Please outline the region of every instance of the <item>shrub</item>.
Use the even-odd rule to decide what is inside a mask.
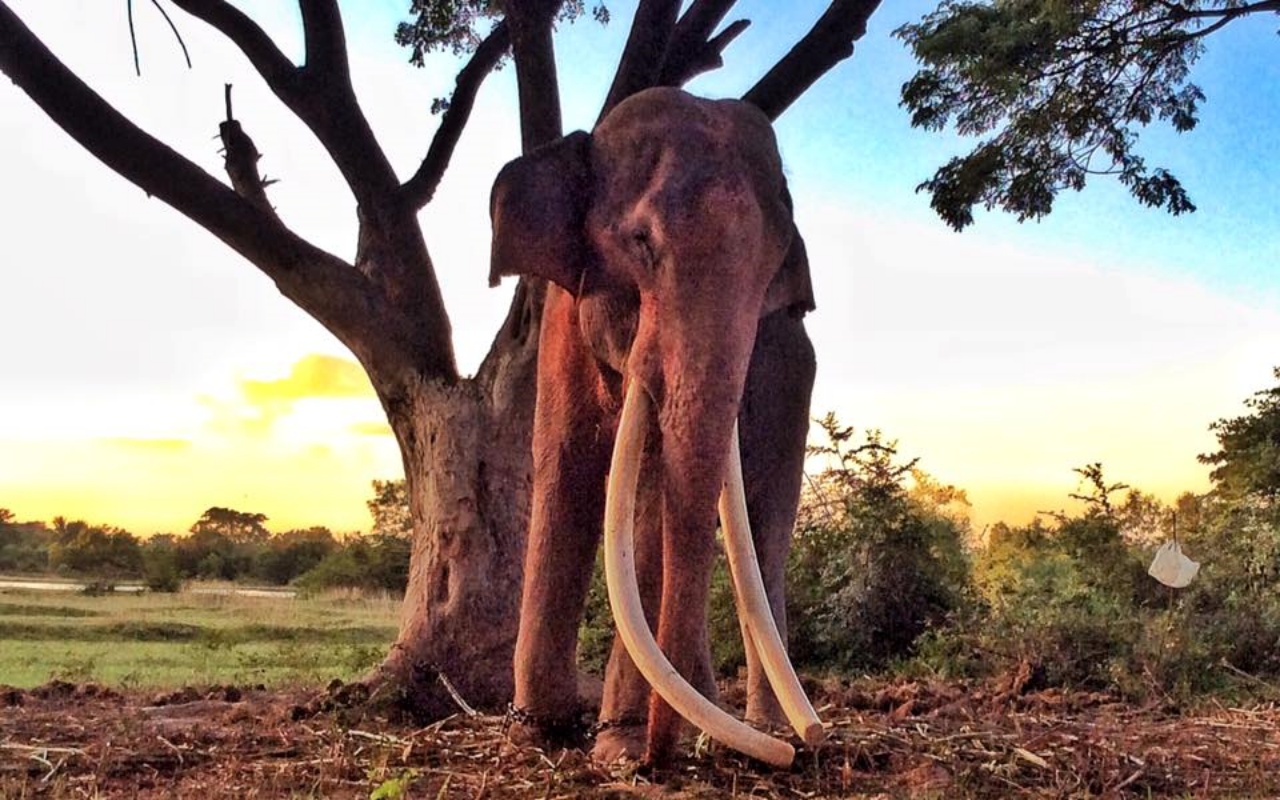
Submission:
[[[811,668],[845,671],[880,667],[913,653],[918,638],[929,628],[941,625],[960,604],[967,591],[969,567],[965,541],[969,529],[962,507],[968,505],[961,491],[938,484],[916,469],[916,461],[896,464],[896,442],[885,443],[878,431],[868,432],[864,444],[850,448],[853,432],[829,415],[820,423],[830,443],[812,449],[814,454],[828,457],[830,465],[811,482],[802,502],[799,527],[788,566],[789,637],[793,660]]]

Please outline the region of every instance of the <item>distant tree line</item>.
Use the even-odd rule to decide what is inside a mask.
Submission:
[[[184,535],[164,534],[141,538],[121,528],[56,517],[51,523],[18,521],[10,510],[0,508],[0,573],[49,574],[101,582],[139,581],[155,591],[177,591],[187,579],[220,580],[315,589],[342,587],[403,592],[407,580],[410,544],[398,505],[404,503],[403,481],[374,481],[374,498],[367,502],[376,522],[369,534],[338,536],[323,526],[291,530],[276,534],[268,532],[266,515],[219,507],[208,508]]]

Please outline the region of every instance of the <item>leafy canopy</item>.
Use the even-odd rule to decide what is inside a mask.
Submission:
[[[447,50],[456,55],[474,51],[487,32],[487,24],[502,15],[501,3],[494,0],[412,0],[409,11],[412,19],[398,24],[395,36],[397,44],[411,48],[410,62],[416,66],[423,66],[426,53]],[[561,4],[557,16],[558,21],[572,21],[586,12],[583,0],[568,0]],[[609,20],[609,12],[603,4],[596,4],[592,10],[593,17],[603,24]]]
[[[1006,210],[1022,221],[1048,215],[1056,196],[1065,189],[1080,191],[1090,175],[1115,175],[1141,203],[1178,215],[1196,209],[1179,180],[1164,168],[1150,168],[1137,152],[1138,128],[1160,120],[1182,133],[1195,127],[1204,93],[1189,78],[1191,68],[1204,51],[1204,38],[1235,20],[1263,12],[1280,13],[1280,0],[948,0],[919,22],[902,26],[894,34],[908,44],[922,68],[902,87],[901,104],[910,111],[913,126],[938,131],[952,124],[961,135],[986,136],[968,155],[952,159],[916,188],[930,193],[932,208],[957,231],[973,223],[974,205]]]

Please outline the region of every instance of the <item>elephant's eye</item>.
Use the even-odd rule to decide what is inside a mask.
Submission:
[[[648,229],[642,228],[632,232],[632,250],[647,270],[652,271],[657,267],[657,255]]]

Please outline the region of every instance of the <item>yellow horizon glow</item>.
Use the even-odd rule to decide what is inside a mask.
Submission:
[[[268,515],[268,527],[275,532],[321,525],[337,532],[368,530],[370,519],[364,502],[372,496],[371,480],[401,477],[399,453],[368,381],[357,362],[329,355],[309,354],[294,362],[284,376],[276,378],[237,377],[231,393],[194,395],[190,401],[204,414],[201,425],[163,437],[102,436],[0,440],[0,506],[9,508],[18,519],[48,521],[57,516],[120,527],[139,535],[186,532],[206,509],[215,505]]]
[[[356,361],[311,353],[295,361],[283,375],[272,378],[236,376],[231,391],[191,397],[204,416],[199,426],[164,437],[103,436],[59,439],[0,439],[0,503],[20,519],[48,521],[57,516],[116,526],[140,535],[186,532],[206,508],[216,505],[265,514],[273,532],[321,525],[338,532],[367,530],[371,480],[401,477],[399,451],[366,377]],[[1101,460],[1108,475],[1169,503],[1183,492],[1208,489],[1207,470],[1194,456],[1213,448],[1209,412],[1201,424],[1187,430],[1183,406],[1140,410],[1124,405],[1116,387],[1103,384],[1090,387],[1011,387],[950,392],[946,414],[936,413],[937,398],[924,394],[880,397],[861,417],[877,418],[886,438],[899,440],[901,460],[921,456],[920,468],[938,480],[965,490],[971,502],[970,518],[975,535],[996,522],[1025,525],[1040,512],[1074,508],[1067,495],[1080,487],[1072,468]],[[1212,408],[1217,393],[1192,394],[1209,372],[1186,376],[1157,375],[1126,382],[1123,391],[1135,398],[1179,396],[1182,403]],[[835,409],[842,422],[860,427],[847,410]],[[815,400],[814,414],[824,413],[825,392]]]

